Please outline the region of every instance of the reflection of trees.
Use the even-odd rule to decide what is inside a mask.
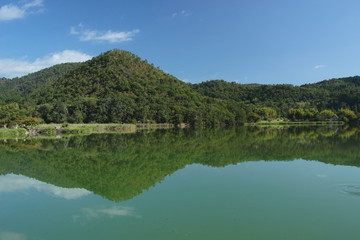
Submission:
[[[131,198],[160,181],[166,176],[189,164],[198,163],[211,166],[224,166],[246,161],[273,160],[281,160],[286,161],[300,158],[321,161],[326,163],[356,166],[360,166],[360,141],[358,129],[349,126],[340,128],[318,127],[289,127],[280,129],[272,128],[257,128],[219,129],[205,130],[177,129],[147,132],[143,131],[132,134],[102,134],[49,140],[43,139],[35,139],[23,141],[8,141],[0,143],[0,174],[13,173],[25,175],[31,177],[63,187],[75,187],[87,189],[114,201],[119,201]]]

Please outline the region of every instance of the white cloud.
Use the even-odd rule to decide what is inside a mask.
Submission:
[[[0,192],[14,192],[23,191],[31,189],[35,189],[40,192],[44,192],[53,196],[66,199],[68,200],[73,199],[77,199],[92,193],[84,189],[74,188],[65,188],[59,187],[39,181],[35,179],[29,178],[21,175],[9,174],[8,175],[0,176]]]
[[[25,240],[28,238],[23,234],[22,234],[14,232],[0,232],[0,240]]]
[[[132,41],[134,36],[140,32],[140,30],[139,29],[135,29],[131,31],[124,32],[118,32],[110,30],[104,31],[100,31],[87,29],[81,24],[80,24],[76,27],[71,27],[70,32],[70,34],[74,35],[78,35],[80,41],[95,41],[102,42],[117,43],[121,42]]]
[[[11,78],[25,75],[29,73],[35,72],[40,70],[57,64],[71,62],[81,62],[86,61],[92,58],[92,56],[77,51],[71,50],[64,50],[64,51],[51,54],[41,58],[39,58],[34,61],[29,61],[25,59],[0,59],[0,76]]]
[[[187,17],[190,15],[189,11],[185,10],[181,10],[183,11],[173,13],[172,16],[174,18],[178,16]]]
[[[24,18],[27,15],[33,13],[33,9],[36,9],[38,12],[43,5],[43,1],[45,0],[35,0],[31,1],[26,1],[28,2],[21,6],[10,4],[1,6],[0,9],[0,21],[7,21]]]
[[[34,7],[39,7],[43,6],[43,4],[44,0],[34,0],[30,2],[29,2],[22,7],[25,9],[26,9]]]
[[[6,21],[15,19],[19,19],[24,17],[26,12],[25,11],[25,10],[13,5],[5,5],[0,8],[0,21]]]
[[[315,69],[319,69],[324,68],[327,66],[325,65],[322,64],[314,66]]]

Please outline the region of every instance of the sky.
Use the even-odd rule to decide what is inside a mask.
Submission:
[[[25,75],[56,64],[66,62],[82,62],[114,48],[130,51],[165,71],[186,82],[196,83],[216,79],[241,83],[286,84],[298,85],[316,82],[327,79],[360,75],[360,1],[355,0],[173,0],[40,0],[0,0],[0,77],[12,78]]]

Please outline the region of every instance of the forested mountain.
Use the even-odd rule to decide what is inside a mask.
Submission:
[[[7,80],[11,80],[3,77],[0,77],[0,84],[1,84],[7,81]]]
[[[323,81],[318,83],[299,86],[295,86],[287,84],[270,85],[250,84],[239,84],[232,82],[232,83],[221,80],[214,80],[191,85],[193,89],[202,94],[211,97],[222,99],[231,99],[237,101],[243,101],[250,104],[266,106],[271,106],[280,108],[284,105],[291,107],[302,107],[306,105],[310,107],[329,108],[334,108],[349,107],[357,110],[360,98],[360,77],[351,77],[349,78],[335,79]],[[339,102],[335,105],[335,101]]]
[[[351,109],[360,114],[360,76],[355,76],[353,77],[343,78],[326,80],[317,83],[304,85],[301,87],[309,89],[313,89],[323,96],[327,96],[327,98],[323,100],[324,107],[329,108],[333,108],[337,109],[346,107]]]
[[[327,109],[331,110],[335,112],[340,109],[350,109],[359,114],[360,108],[360,77],[354,77],[326,80],[318,83],[299,86],[295,86],[287,84],[270,85],[252,84],[244,84],[232,83],[221,80],[214,80],[190,85],[194,90],[203,95],[219,99],[232,100],[246,104],[248,111],[253,111],[255,108],[268,107],[275,109],[280,116],[287,116],[289,109],[307,109],[314,108],[320,111]]]
[[[71,65],[72,70],[62,69],[60,74],[52,74],[42,79],[48,79],[45,81],[41,80],[33,81],[37,77],[24,79],[15,79],[16,82],[29,84],[28,91],[21,92],[23,98],[15,102],[24,102],[27,107],[33,111],[32,115],[38,116],[47,122],[99,122],[103,123],[114,122],[128,123],[133,122],[182,123],[211,125],[218,124],[235,124],[245,121],[245,114],[238,103],[206,97],[198,93],[185,83],[153,66],[130,52],[119,50],[113,50],[107,52],[79,65]]]
[[[111,122],[118,123],[152,122],[161,123],[181,123],[209,125],[231,125],[277,118],[281,118],[293,120],[322,120],[333,119],[336,113],[340,120],[351,121],[356,120],[360,110],[360,77],[354,77],[328,80],[313,84],[298,86],[287,84],[278,85],[244,84],[232,83],[221,80],[214,80],[196,84],[187,84],[155,67],[132,53],[121,50],[112,50],[98,56],[84,63],[76,63],[60,64],[20,78],[8,79],[0,79],[0,123],[10,124],[27,117],[37,117],[47,122],[56,122],[85,123],[92,122],[107,123]]]
[[[258,106],[256,107],[264,106],[273,107],[279,110],[285,107],[296,107],[307,99],[311,99],[313,102],[316,98],[316,94],[310,89],[305,91],[299,87],[287,84],[279,85],[244,84],[240,84],[232,82],[227,82],[223,80],[214,80],[205,82],[197,84],[191,85],[192,88],[201,94],[207,96],[220,99],[233,100],[239,102],[243,102],[250,106]]]
[[[49,85],[65,75],[76,68],[81,64],[79,63],[65,63],[63,64],[59,64],[25,76],[19,78],[9,79],[4,78],[0,79],[0,103],[7,103],[16,102],[21,103],[24,101],[24,97],[34,92],[39,88],[46,84]]]

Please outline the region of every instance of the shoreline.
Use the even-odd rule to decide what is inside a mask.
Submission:
[[[27,137],[55,136],[81,135],[86,135],[94,133],[133,133],[139,130],[150,129],[164,129],[175,128],[174,124],[131,124],[103,123],[89,123],[85,124],[41,124],[35,127],[11,129],[0,129],[0,139],[26,138]]]
[[[295,122],[289,121],[260,121],[262,122],[252,123],[246,123],[243,125],[248,126],[272,126],[276,125],[295,126],[312,126],[331,125],[346,125],[346,123],[342,121],[310,121],[312,122],[300,121]]]
[[[139,130],[150,129],[168,129],[177,127],[182,128],[189,127],[184,124],[177,126],[173,124],[151,124],[147,123],[129,124],[107,123],[97,123],[75,124],[55,124],[41,124],[35,127],[11,129],[0,129],[0,139],[11,139],[31,137],[54,137],[74,135],[87,135],[95,133],[133,133]],[[256,126],[260,127],[277,126],[317,126],[336,125],[338,126],[347,124],[341,121],[297,122],[283,121],[261,121],[263,122],[251,123],[245,123],[244,126]]]

